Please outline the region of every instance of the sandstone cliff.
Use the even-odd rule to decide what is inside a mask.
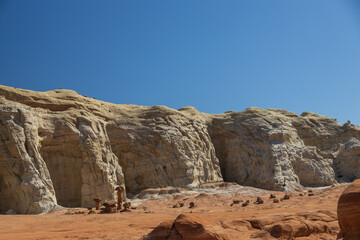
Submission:
[[[360,128],[350,123],[342,125],[335,120],[327,117],[307,112],[300,116],[285,110],[250,108],[242,112],[228,112],[223,114],[213,115],[202,113],[191,107],[187,107],[176,110],[161,106],[148,107],[132,105],[117,105],[82,96],[71,90],[56,90],[45,92],[37,92],[0,86],[0,213],[12,209],[19,213],[37,213],[49,210],[58,204],[69,207],[93,205],[92,198],[115,199],[114,187],[121,185],[125,187],[127,194],[135,194],[144,189],[170,186],[185,187],[195,187],[207,182],[234,181],[240,184],[275,190],[294,190],[303,186],[321,186],[330,185],[339,181],[351,181],[359,176]]]

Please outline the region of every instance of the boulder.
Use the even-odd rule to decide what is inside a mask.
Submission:
[[[345,238],[345,239],[350,240],[360,239],[360,179],[356,180],[346,188],[339,198],[337,211],[339,224]]]
[[[175,239],[184,240],[226,240],[229,238],[211,231],[210,226],[206,226],[206,220],[195,217],[188,214],[180,214],[174,221],[170,221],[164,222],[160,224],[152,231],[141,239],[146,240],[161,240],[172,239],[177,240]]]

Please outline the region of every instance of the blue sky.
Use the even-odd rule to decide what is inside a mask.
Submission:
[[[275,0],[237,0],[231,1],[195,0],[93,1],[66,0],[38,1],[0,0],[0,84],[15,87],[43,91],[60,88],[72,89],[81,94],[110,102],[146,105],[165,105],[176,109],[185,106],[193,106],[202,112],[221,113],[229,110],[240,111],[252,106],[264,108],[280,108],[296,112],[310,111],[336,118],[342,123],[348,120],[360,125],[359,96],[360,80],[360,6],[356,0]]]

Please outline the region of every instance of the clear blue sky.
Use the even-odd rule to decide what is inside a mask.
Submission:
[[[176,109],[188,105],[195,107],[202,112],[219,113],[230,110],[241,111],[248,107],[255,106],[263,108],[280,108],[300,113],[310,111],[336,118],[343,124],[349,119],[360,126],[360,5],[357,0],[233,0],[222,1],[204,0],[125,1],[33,0],[0,0],[0,84],[15,87],[43,91],[59,88],[73,89],[80,94],[111,102],[145,105],[165,105]]]

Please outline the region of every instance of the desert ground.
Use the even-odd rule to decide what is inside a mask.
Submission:
[[[342,191],[346,188],[347,184],[341,184],[324,188],[305,188],[297,192],[284,192],[270,191],[237,185],[232,183],[205,184],[201,188],[189,190],[174,188],[145,190],[130,200],[133,208],[128,212],[119,212],[111,214],[88,214],[89,210],[85,208],[62,208],[42,215],[0,215],[0,239],[8,240],[13,239],[34,239],[38,240],[59,239],[141,239],[161,223],[167,221],[172,221],[182,214],[192,217],[202,224],[207,231],[214,232],[229,239],[335,239],[340,231],[336,216],[337,202]],[[269,197],[273,193],[280,202],[274,204],[274,199]],[[259,197],[265,202],[261,204],[255,203]],[[282,199],[286,193],[291,199]],[[242,206],[247,200],[251,202],[246,206]],[[194,206],[190,207],[192,201]]]

